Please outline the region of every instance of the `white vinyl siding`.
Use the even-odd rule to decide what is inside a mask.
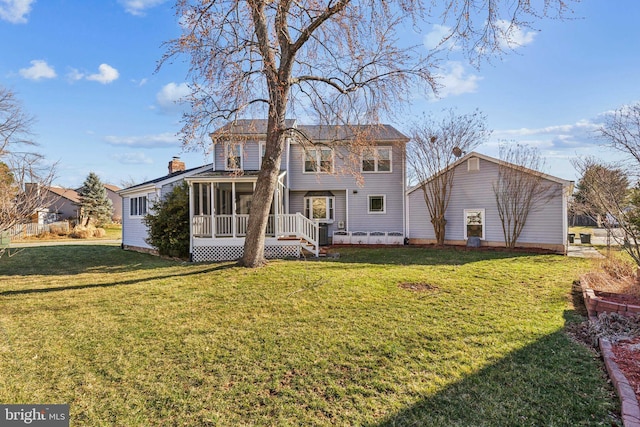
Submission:
[[[484,209],[485,213],[483,218],[484,240],[500,245],[504,245],[504,237],[501,222],[498,215],[495,198],[493,191],[493,183],[497,180],[498,172],[498,164],[479,158],[477,170],[468,171],[468,162],[463,162],[456,167],[452,193],[448,210],[444,216],[447,221],[445,239],[452,241],[465,241],[464,211],[472,209]],[[558,183],[551,183],[556,196],[542,206],[538,206],[530,213],[525,226],[518,240],[519,243],[563,244],[565,238],[563,228],[563,208],[562,185]],[[415,188],[408,195],[409,238],[421,239],[435,239],[434,232],[421,188]]]

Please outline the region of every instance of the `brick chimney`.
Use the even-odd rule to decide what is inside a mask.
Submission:
[[[171,161],[169,162],[168,167],[168,173],[171,174],[185,170],[185,163],[181,161],[179,157],[173,157]]]

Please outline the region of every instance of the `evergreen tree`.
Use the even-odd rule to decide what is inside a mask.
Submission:
[[[77,191],[80,197],[80,201],[79,205],[82,212],[82,218],[86,221],[84,225],[89,225],[92,219],[98,225],[110,222],[113,207],[110,199],[108,198],[106,189],[103,184],[95,173],[91,172],[86,179],[81,188]]]
[[[171,192],[163,199],[153,205],[150,213],[145,216],[144,221],[149,230],[149,236],[147,242],[158,250],[159,254],[175,257],[184,258],[188,258],[189,254],[189,192],[187,183],[182,183],[182,185],[175,186]]]

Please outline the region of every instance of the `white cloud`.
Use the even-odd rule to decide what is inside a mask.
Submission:
[[[441,73],[436,73],[434,76],[437,82],[441,86],[438,90],[438,96],[431,99],[433,100],[440,99],[452,96],[460,95],[466,93],[472,93],[476,91],[478,86],[478,83],[482,78],[476,75],[466,73],[465,69],[461,62],[455,61],[449,61],[443,69]]]
[[[131,153],[124,153],[116,154],[112,157],[121,163],[126,164],[153,164],[153,159],[140,152],[133,152]]]
[[[180,104],[184,102],[186,97],[192,92],[186,83],[177,84],[172,82],[162,87],[162,89],[156,94],[156,100],[159,107],[163,110],[169,112],[176,110],[180,108]]]
[[[83,79],[85,76],[85,74],[74,68],[70,68],[72,69],[67,73],[67,76],[68,80],[73,81],[77,81]]]
[[[118,70],[114,68],[107,64],[101,64],[99,67],[99,73],[86,76],[86,80],[96,81],[103,84],[107,84],[112,82],[119,78],[119,74]]]
[[[181,144],[176,134],[172,133],[162,133],[162,134],[138,136],[106,136],[105,139],[108,144],[116,146],[121,146],[145,148],[154,148],[177,147]]]
[[[524,128],[496,131],[493,135],[499,134],[505,138],[512,137],[522,137],[540,135],[554,135],[558,137],[563,136],[568,137],[578,135],[583,136],[592,132],[599,128],[601,124],[588,120],[581,120],[573,124],[556,125],[539,128]]]
[[[513,49],[527,45],[533,42],[535,37],[538,34],[534,31],[525,31],[520,27],[505,20],[500,20],[496,22],[497,26],[502,32],[502,36],[499,41],[501,48],[506,48]]]
[[[146,10],[161,4],[167,0],[119,0],[119,3],[124,6],[126,12],[131,14],[135,16],[143,16]]]
[[[0,0],[0,19],[16,24],[24,23],[28,22],[26,16],[30,13],[32,3],[36,0]]]
[[[435,24],[430,32],[424,36],[423,43],[427,49],[431,50],[443,48],[453,50],[459,50],[459,46],[457,46],[453,37],[445,41],[445,38],[451,35],[451,27],[439,24]]]
[[[49,79],[54,78],[57,76],[54,68],[47,64],[47,62],[43,60],[33,60],[29,62],[33,65],[28,68],[24,68],[19,70],[19,74],[24,78],[31,80]]]

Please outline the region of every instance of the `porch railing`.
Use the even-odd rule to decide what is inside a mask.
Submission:
[[[217,215],[213,216],[215,223],[215,237],[231,237],[235,235],[237,237],[245,237],[247,231],[249,214],[238,214],[236,215]],[[197,215],[193,217],[193,234],[197,237],[213,237],[212,228],[212,215]],[[275,219],[274,215],[269,215],[266,230],[266,235],[271,236],[275,236]],[[235,234],[233,228],[234,216],[235,218]]]
[[[249,214],[237,214],[235,215],[197,215],[193,217],[193,235],[197,237],[217,237],[242,237],[246,236]],[[319,227],[317,223],[308,219],[299,213],[294,214],[282,214],[277,216],[277,232],[278,236],[291,236],[304,239],[312,246],[317,249],[319,236]],[[266,235],[271,236],[276,236],[276,217],[273,215],[269,215],[266,231]],[[215,233],[213,232],[212,225],[215,221]],[[234,217],[235,219],[235,231],[234,228]]]

